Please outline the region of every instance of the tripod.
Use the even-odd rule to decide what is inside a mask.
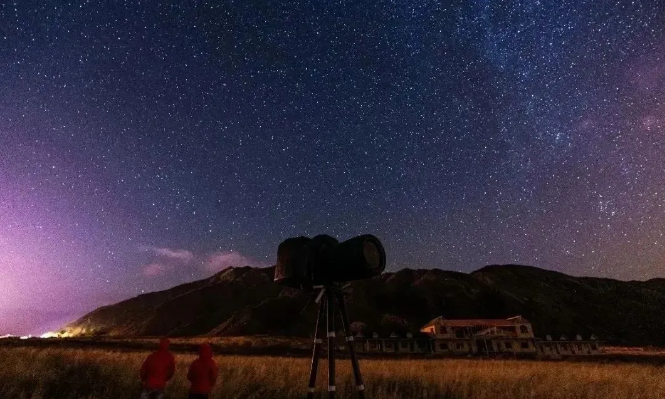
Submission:
[[[335,286],[328,285],[324,286],[313,287],[320,290],[315,302],[319,304],[316,326],[314,336],[314,344],[311,363],[308,394],[307,399],[313,399],[314,395],[316,382],[319,359],[321,354],[322,340],[318,335],[323,333],[323,321],[325,316],[327,319],[327,335],[328,365],[328,390],[330,399],[334,399],[336,395],[335,375],[335,299],[337,300],[342,319],[347,344],[352,364],[356,386],[360,398],[365,399],[364,386],[358,362],[353,344],[353,337],[351,331],[347,310],[343,294],[339,288]]]

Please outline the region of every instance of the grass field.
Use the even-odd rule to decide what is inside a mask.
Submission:
[[[619,364],[493,360],[442,359],[438,360],[361,360],[361,366],[367,389],[367,397],[376,399],[419,398],[477,398],[492,399],[575,398],[601,399],[628,398],[665,398],[665,367],[646,364]],[[138,398],[139,389],[137,373],[146,352],[113,351],[93,349],[37,348],[0,348],[0,398],[13,399],[123,399]],[[215,358],[220,365],[220,383],[213,393],[212,398],[293,398],[304,397],[310,360],[301,358],[219,356]],[[185,373],[194,356],[177,354],[177,373],[167,390],[168,398],[186,398],[187,387]],[[351,398],[354,391],[350,363],[342,359],[338,364],[338,397]],[[325,359],[321,364],[317,388],[322,392],[326,384]]]

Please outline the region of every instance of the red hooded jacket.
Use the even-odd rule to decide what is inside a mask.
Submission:
[[[199,394],[209,394],[213,387],[216,383],[218,375],[218,367],[213,358],[213,354],[210,345],[206,344],[202,344],[200,347],[200,352],[199,356],[191,365],[187,377],[191,384],[190,393]]]
[[[161,338],[159,345],[159,349],[148,356],[141,367],[140,374],[141,380],[145,389],[156,390],[164,390],[167,381],[172,378],[175,371],[175,360],[171,353],[168,351],[170,342],[167,338]]]

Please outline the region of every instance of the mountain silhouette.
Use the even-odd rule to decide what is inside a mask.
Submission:
[[[368,335],[376,332],[382,335],[415,331],[434,317],[457,318],[502,318],[520,314],[532,322],[537,337],[581,334],[586,337],[592,334],[609,343],[631,345],[665,345],[665,278],[645,281],[621,281],[604,278],[577,277],[529,266],[511,265],[492,265],[468,274],[437,269],[427,270],[405,269],[366,280],[350,282],[344,286],[353,331]],[[316,307],[311,293],[280,286],[273,282],[274,268],[254,268],[247,266],[229,268],[206,279],[180,285],[164,291],[150,293],[97,309],[65,327],[66,331],[75,335],[116,337],[226,335],[280,335],[311,336],[316,317]]]

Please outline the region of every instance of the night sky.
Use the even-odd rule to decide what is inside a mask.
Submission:
[[[528,264],[572,274],[628,279],[665,277],[665,6],[659,1],[464,1],[454,4],[412,0],[275,2],[265,1],[77,2],[15,1],[0,2],[0,333],[35,333],[59,325],[98,306],[207,276],[230,265],[268,266],[275,262],[277,244],[289,236],[328,233],[342,240],[365,232],[377,235],[386,245],[389,271],[405,268],[439,268],[468,272],[489,264]]]

